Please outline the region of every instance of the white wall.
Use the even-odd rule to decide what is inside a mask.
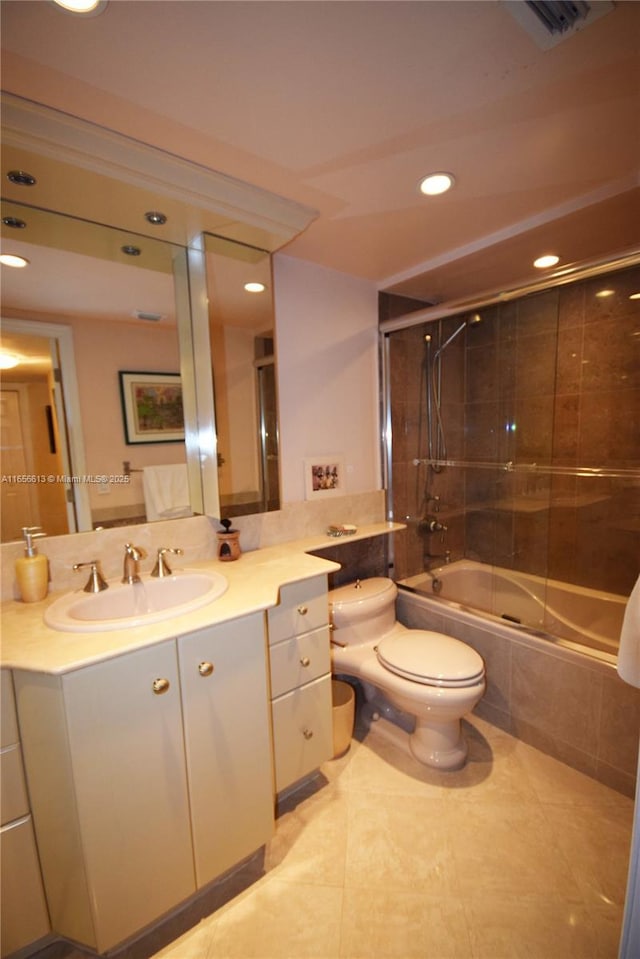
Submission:
[[[298,502],[305,499],[304,458],[317,455],[343,454],[346,462],[346,494],[381,489],[378,395],[378,322],[377,291],[373,283],[281,254],[274,255],[274,275],[276,322],[276,352],[278,368],[282,503]]]

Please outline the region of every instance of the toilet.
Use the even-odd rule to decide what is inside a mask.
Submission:
[[[376,703],[387,702],[396,710],[416,720],[407,725],[409,751],[419,762],[443,770],[460,769],[466,762],[467,746],[461,731],[461,718],[473,710],[485,692],[485,673],[483,660],[475,650],[461,641],[437,632],[408,628],[397,622],[395,612],[397,586],[386,577],[372,577],[331,590],[329,594],[332,631],[332,672],[357,678],[361,681],[366,699],[374,712]]]

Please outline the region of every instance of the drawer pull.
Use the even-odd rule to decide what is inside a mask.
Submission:
[[[314,737],[313,736],[313,731],[307,728],[306,727],[303,731],[304,739],[309,740]]]
[[[167,692],[170,687],[170,683],[168,679],[164,678],[158,678],[153,681],[152,686],[153,692],[157,695],[161,695]]]
[[[308,612],[308,607],[305,605],[299,605],[297,608],[297,612],[301,615],[305,616]]]
[[[210,662],[202,661],[198,666],[198,671],[201,676],[204,677],[210,676],[214,671],[214,665]]]
[[[305,668],[309,666],[311,661],[309,657],[305,656],[304,657],[300,659],[300,662],[301,666],[305,667]]]

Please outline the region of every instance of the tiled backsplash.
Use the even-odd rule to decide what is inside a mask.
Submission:
[[[122,574],[125,541],[130,541],[146,550],[149,558],[143,568],[151,568],[156,550],[161,546],[179,547],[185,551],[180,560],[181,565],[216,556],[218,522],[203,516],[107,529],[41,539],[37,542],[39,550],[49,558],[51,579],[50,591],[78,588],[86,577],[86,571],[76,573],[72,568],[75,563],[100,559],[105,578],[114,578]],[[360,526],[384,521],[384,491],[377,490],[372,492],[287,504],[279,511],[240,517],[234,520],[234,528],[240,529],[240,545],[245,552],[323,533],[329,524],[350,523]],[[23,551],[22,543],[2,544],[2,600],[17,598],[14,564]]]

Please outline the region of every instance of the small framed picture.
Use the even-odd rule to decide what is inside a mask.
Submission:
[[[119,371],[120,387],[126,443],[130,445],[149,443],[183,442],[185,436],[181,378],[180,374],[130,371]]]
[[[340,455],[323,455],[305,459],[304,463],[305,473],[305,489],[306,499],[310,500],[335,495],[346,495],[346,478],[344,457]]]

